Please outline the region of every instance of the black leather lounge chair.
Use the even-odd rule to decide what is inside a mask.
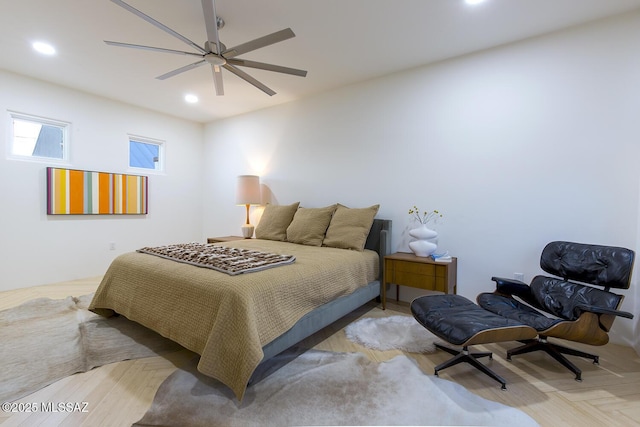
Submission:
[[[478,304],[485,309],[500,316],[535,328],[538,334],[537,339],[521,340],[525,345],[507,351],[508,361],[514,355],[543,350],[573,372],[577,381],[581,381],[581,370],[566,358],[564,354],[587,358],[598,364],[599,356],[568,348],[549,341],[550,337],[597,346],[606,344],[609,340],[608,333],[616,317],[633,318],[631,313],[618,311],[624,296],[613,293],[610,289],[629,289],[635,252],[624,248],[557,241],[547,244],[541,254],[540,265],[545,272],[557,277],[541,275],[535,277],[530,285],[514,280],[494,277],[497,287],[495,292],[480,294],[477,298]]]
[[[514,280],[494,277],[497,287],[495,293],[482,293],[477,298],[478,305],[459,295],[432,295],[416,298],[411,304],[411,311],[418,322],[441,339],[451,344],[462,346],[461,352],[438,344],[437,347],[451,353],[455,357],[435,367],[435,376],[441,370],[462,362],[469,363],[501,383],[504,391],[506,382],[503,378],[476,360],[480,357],[491,357],[491,353],[469,353],[468,345],[508,341],[522,341],[524,345],[506,352],[508,361],[513,355],[543,350],[576,374],[576,380],[581,381],[581,370],[566,358],[564,354],[588,358],[598,363],[598,356],[565,347],[548,341],[549,337],[584,343],[597,346],[606,344],[609,340],[608,333],[616,317],[634,318],[632,314],[618,310],[623,300],[623,296],[611,292],[610,288],[629,289],[634,260],[634,252],[624,248],[557,241],[549,243],[542,251],[540,265],[543,270],[557,277],[540,275],[535,277],[530,285]]]

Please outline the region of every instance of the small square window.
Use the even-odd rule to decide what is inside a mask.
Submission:
[[[159,171],[163,170],[163,142],[155,140],[152,140],[145,138],[129,136],[129,167],[136,168],[149,169]]]
[[[11,117],[11,122],[12,134],[9,153],[12,158],[39,160],[47,159],[48,160],[67,161],[68,157],[68,123],[17,113],[10,113]]]

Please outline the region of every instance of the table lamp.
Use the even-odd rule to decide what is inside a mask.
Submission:
[[[254,231],[254,226],[250,224],[249,210],[251,204],[261,204],[261,196],[259,176],[251,175],[240,175],[237,179],[236,200],[236,204],[246,206],[246,224],[242,226],[242,234],[244,238],[252,238]]]

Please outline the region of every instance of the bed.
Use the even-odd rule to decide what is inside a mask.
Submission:
[[[104,316],[120,314],[153,330],[200,355],[198,370],[204,374],[217,379],[229,387],[240,401],[257,366],[380,295],[383,259],[389,248],[391,221],[374,219],[362,251],[295,243],[268,239],[249,239],[223,243],[227,247],[254,250],[272,254],[287,254],[295,257],[295,262],[255,272],[233,275],[136,251],[121,255],[112,262],[94,296],[89,309]]]

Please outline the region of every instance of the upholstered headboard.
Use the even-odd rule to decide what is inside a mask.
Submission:
[[[386,255],[390,253],[390,248],[391,228],[392,220],[374,219],[373,223],[365,244],[365,249],[373,250],[377,252],[382,256]]]
[[[391,232],[392,220],[374,219],[372,226],[365,244],[365,249],[375,250],[379,255],[379,263],[380,281],[382,284],[382,277],[384,269],[384,257],[391,253]]]

